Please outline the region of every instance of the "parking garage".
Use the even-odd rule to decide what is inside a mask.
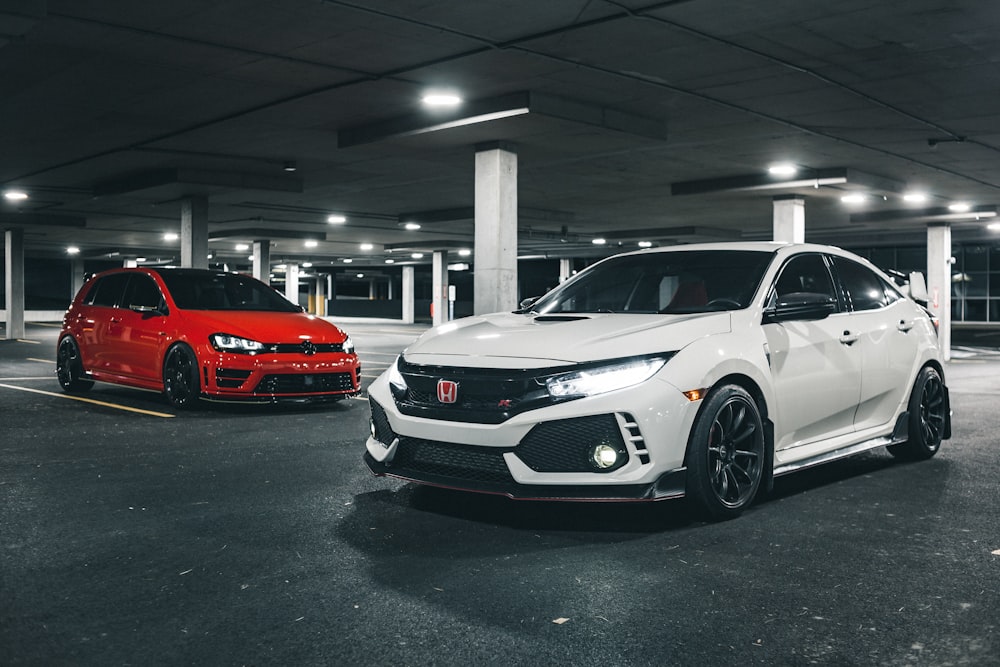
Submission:
[[[434,3],[174,3],[161,7],[27,0],[0,9],[0,65],[9,84],[0,106],[8,131],[0,142],[4,284],[0,333],[0,661],[4,664],[929,664],[996,664],[999,542],[994,514],[1000,465],[995,454],[1000,247],[993,227],[1000,184],[995,99],[998,12],[946,2],[841,4],[684,2]],[[926,307],[938,318],[955,431],[931,461],[904,464],[877,450],[782,478],[738,520],[706,524],[680,499],[645,504],[547,503],[468,494],[373,477],[362,461],[369,432],[368,385],[428,328],[473,315],[514,309],[616,252],[705,242],[766,240],[831,244],[852,250],[883,270],[924,276]],[[121,266],[209,268],[251,274],[352,335],[362,364],[361,394],[323,406],[206,404],[193,411],[173,410],[159,393],[100,383],[81,396],[61,392],[53,369],[62,314],[88,274]]]

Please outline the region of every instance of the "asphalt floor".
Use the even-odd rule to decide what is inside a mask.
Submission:
[[[55,325],[30,324],[23,340],[0,340],[0,665],[1000,665],[1000,519],[1000,350],[957,344],[945,375],[952,392],[954,434],[933,460],[901,464],[881,450],[779,479],[773,494],[733,521],[709,525],[693,519],[682,500],[650,504],[540,504],[436,490],[371,476],[361,460],[368,428],[368,405],[361,398],[319,407],[208,406],[192,412],[174,412],[158,394],[99,384],[80,401],[62,395],[54,376]],[[351,326],[369,383],[421,329],[358,323]]]

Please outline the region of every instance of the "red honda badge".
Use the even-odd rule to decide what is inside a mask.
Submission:
[[[448,380],[440,379],[437,385],[437,398],[440,403],[451,404],[456,402],[458,395],[458,383]]]

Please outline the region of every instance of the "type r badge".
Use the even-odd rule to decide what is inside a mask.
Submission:
[[[437,398],[440,403],[447,404],[452,404],[457,401],[458,393],[458,383],[450,380],[440,379],[437,385]]]

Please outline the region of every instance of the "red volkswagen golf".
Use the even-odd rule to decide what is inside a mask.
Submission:
[[[135,268],[104,271],[87,280],[65,315],[57,347],[57,377],[66,392],[83,392],[100,381],[160,391],[175,408],[189,407],[200,399],[274,402],[283,400],[342,399],[359,392],[360,366],[350,336],[331,323],[308,314],[271,287],[247,275],[197,269]]]

